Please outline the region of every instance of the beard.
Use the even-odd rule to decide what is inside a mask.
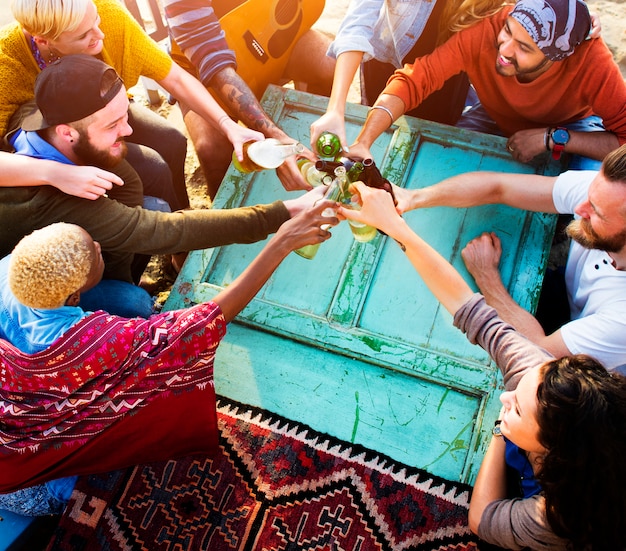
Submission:
[[[626,244],[626,229],[617,234],[610,237],[600,237],[593,229],[587,219],[577,219],[569,223],[566,229],[566,234],[587,249],[595,249],[604,251],[610,253],[616,253],[621,251]]]
[[[125,157],[127,153],[127,146],[123,138],[119,138],[117,142],[121,143],[120,156],[113,155],[107,151],[100,150],[93,146],[89,140],[88,136],[79,131],[79,138],[73,147],[73,152],[83,165],[92,165],[104,169],[109,169],[118,165]]]

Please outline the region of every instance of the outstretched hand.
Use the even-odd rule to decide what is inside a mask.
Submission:
[[[333,111],[328,111],[314,122],[310,125],[311,149],[319,155],[319,153],[316,149],[316,144],[318,139],[323,132],[329,132],[334,134],[339,138],[344,154],[350,153],[346,139],[345,122],[343,116]]]
[[[339,219],[334,216],[325,216],[323,212],[327,209],[335,209],[339,206],[337,202],[322,199],[313,205],[303,209],[289,220],[283,223],[277,232],[275,238],[290,251],[298,249],[307,245],[311,245],[321,243],[330,238],[332,234],[326,229],[322,229],[339,224]]]
[[[220,123],[220,127],[224,132],[229,141],[232,143],[235,154],[239,161],[243,161],[243,143],[250,141],[259,141],[265,139],[265,136],[260,132],[248,128],[237,123],[226,116]]]
[[[350,189],[357,197],[357,201],[361,206],[361,210],[355,210],[349,207],[342,205],[338,210],[338,215],[340,219],[346,219],[353,220],[372,226],[392,236],[395,225],[401,218],[394,204],[391,194],[382,189],[372,188],[367,186],[362,182],[356,182],[351,185]]]
[[[369,149],[365,146],[356,142],[351,145],[349,151],[350,153],[349,158],[355,160],[374,159]]]
[[[290,157],[280,166],[276,170],[277,175],[286,191],[305,190],[311,190],[312,186],[308,183],[302,174],[297,164],[297,157]],[[298,155],[299,158],[303,157],[313,162],[318,160],[316,156],[306,147],[303,152]],[[281,139],[281,143],[291,144],[297,141],[285,135],[286,138]]]
[[[316,187],[304,194],[296,198],[284,200],[283,203],[289,212],[290,216],[294,217],[304,210],[306,210],[315,205],[322,200],[329,186],[324,185]]]

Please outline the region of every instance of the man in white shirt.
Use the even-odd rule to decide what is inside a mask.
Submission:
[[[600,361],[610,370],[626,372],[626,249],[626,145],[611,152],[604,160],[600,171],[568,171],[557,177],[532,175],[481,172],[462,174],[425,189],[410,190],[394,187],[401,211],[436,206],[466,207],[484,204],[500,203],[527,210],[575,215],[566,232],[572,239],[565,274],[571,320],[548,335],[535,317],[515,303],[503,284],[498,268],[501,252],[500,240],[495,234],[486,233],[471,241],[462,252],[465,264],[488,303],[495,308],[501,317],[530,339],[557,357],[570,354],[585,353]]]

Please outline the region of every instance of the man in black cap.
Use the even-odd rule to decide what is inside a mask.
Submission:
[[[105,169],[114,167],[125,157],[127,148],[123,138],[132,134],[132,129],[128,123],[128,111],[129,101],[122,81],[115,71],[93,56],[75,55],[67,62],[58,62],[50,66],[37,77],[35,88],[36,105],[34,111],[23,119],[21,126],[25,132],[18,134],[15,153],[24,154],[40,153],[47,156],[54,153],[51,148],[73,164],[91,164]]]
[[[526,162],[547,151],[557,160],[564,152],[573,155],[569,167],[573,169],[599,169],[601,160],[610,152],[626,142],[626,85],[610,51],[602,40],[585,40],[592,25],[587,7],[581,0],[520,0],[513,6],[506,6],[496,14],[456,34],[432,53],[395,72],[378,98],[354,144],[350,147],[351,155],[368,158],[372,144],[396,118],[420,104],[425,97],[442,86],[447,79],[462,71],[467,73],[480,102],[463,116],[458,126],[508,137],[507,149],[517,161]]]
[[[131,208],[107,197],[89,200],[65,194],[49,185],[28,187],[0,187],[0,257],[8,254],[22,237],[37,229],[56,222],[66,222],[81,226],[101,245],[106,261],[105,278],[132,281],[131,266],[134,254],[166,254],[238,243],[250,243],[264,239],[290,217],[321,197],[323,190],[315,190],[300,198],[270,204],[224,210],[188,210],[169,213],[152,211],[137,207]],[[36,82],[36,102],[39,109],[25,118],[22,123],[23,130],[16,143],[18,154],[76,164],[91,162],[97,157],[102,164],[119,162],[124,154],[124,137],[133,132],[127,121],[128,100],[125,89],[115,70],[93,56],[74,55],[64,57],[41,72]],[[320,241],[329,234],[320,230]]]

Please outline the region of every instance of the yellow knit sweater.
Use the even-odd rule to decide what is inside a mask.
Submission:
[[[118,0],[93,0],[101,18],[100,28],[105,35],[103,51],[98,57],[116,69],[127,88],[134,86],[142,75],[158,81],[166,77],[172,67],[172,59],[145,32]],[[28,43],[18,23],[14,22],[0,29],[0,135],[5,136],[10,118],[21,105],[33,99],[35,80],[40,70],[32,54]]]

